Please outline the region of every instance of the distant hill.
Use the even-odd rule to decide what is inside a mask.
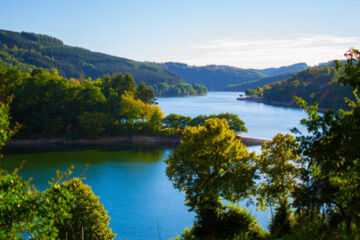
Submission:
[[[296,72],[308,68],[308,65],[305,63],[298,63],[293,65],[278,67],[280,68],[265,68],[267,69],[257,70],[260,72],[266,75],[270,76],[281,75],[293,72]]]
[[[268,84],[270,84],[276,82],[283,81],[288,79],[295,73],[293,72],[289,72],[291,73],[286,73],[284,74],[266,77],[264,77],[260,79],[239,84],[229,85],[227,90],[230,91],[244,91],[248,89],[255,89],[259,87],[262,87]]]
[[[278,68],[269,68],[260,70],[254,69],[243,69],[229,66],[217,65],[211,65],[198,67],[196,66],[190,66],[186,64],[174,62],[167,62],[159,65],[170,71],[179,75],[183,78],[185,82],[192,83],[197,83],[205,85],[210,91],[242,91],[248,88],[253,88],[277,81],[281,81],[287,79],[293,73],[300,70],[306,69],[308,66],[304,63],[295,64]],[[272,76],[275,78],[267,78]]]
[[[181,76],[185,82],[190,83],[196,83],[204,85],[208,88],[209,91],[216,91],[227,90],[227,86],[233,84],[237,84],[250,81],[256,80],[261,78],[265,76],[264,74],[256,70],[248,69],[242,69],[234,67],[226,66],[211,65],[199,67],[194,66],[190,66],[186,64],[173,62],[167,62],[158,65],[172,72]]]
[[[247,94],[256,95],[262,97],[264,103],[291,106],[297,106],[292,97],[297,96],[303,98],[310,104],[317,102],[319,103],[319,107],[325,109],[338,109],[340,108],[347,109],[348,105],[344,101],[344,97],[354,99],[351,89],[347,86],[340,85],[337,80],[340,74],[332,67],[313,67],[305,70],[299,71],[293,75],[287,80],[266,85],[264,87],[254,90],[247,90]]]
[[[64,44],[61,40],[45,35],[23,32],[16,32],[0,30],[0,64],[5,67],[16,67],[24,70],[28,70],[36,66],[48,69],[57,68],[61,76],[78,78],[82,77],[95,79],[105,74],[130,73],[135,79],[137,83],[143,81],[148,85],[152,85],[164,82],[170,85],[182,83],[181,77],[155,64],[139,62],[92,51],[77,47],[72,47]]]

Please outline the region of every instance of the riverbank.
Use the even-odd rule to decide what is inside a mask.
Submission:
[[[255,96],[251,95],[251,96],[240,97],[236,99],[239,101],[243,101],[260,103],[275,106],[279,106],[292,108],[296,108],[301,109],[297,104],[295,100],[290,101],[290,102],[272,101],[266,101],[263,96]],[[318,108],[318,111],[323,113],[330,110],[332,109],[324,108]]]
[[[121,136],[119,137],[107,137],[92,139],[78,139],[74,140],[62,138],[44,139],[18,140],[12,140],[6,144],[5,148],[11,149],[20,148],[45,147],[52,147],[61,146],[65,147],[90,146],[125,146],[129,145],[138,146],[177,146],[180,142],[181,137],[179,136],[170,137],[160,136]],[[254,138],[246,137],[242,137],[238,136],[237,138],[241,140],[246,146],[256,146],[261,144],[267,140],[263,139]]]

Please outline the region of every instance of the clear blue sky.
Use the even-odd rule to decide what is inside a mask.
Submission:
[[[83,47],[91,50],[142,61],[181,61],[192,65],[221,64],[257,68],[286,65],[298,62],[306,62],[311,65],[341,57],[346,50],[351,47],[360,48],[360,0],[304,0],[300,1],[260,0],[245,1],[237,0],[161,0],[46,0],[0,0],[0,29],[41,33],[53,36],[63,40],[65,44]]]

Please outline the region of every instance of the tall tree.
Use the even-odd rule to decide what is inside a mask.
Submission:
[[[301,158],[297,151],[298,149],[298,144],[294,137],[289,134],[277,134],[272,140],[264,143],[261,148],[261,154],[258,159],[257,165],[259,170],[259,173],[262,177],[257,186],[256,193],[258,196],[258,205],[263,208],[269,206],[270,206],[272,214],[272,205],[277,207],[275,218],[272,218],[271,231],[281,237],[290,232],[290,209],[288,201],[292,194],[296,185],[299,180],[300,174],[302,170]]]
[[[238,140],[234,131],[230,130],[227,121],[223,119],[212,118],[205,121],[205,125],[197,127],[186,127],[184,131],[181,143],[174,151],[166,162],[168,165],[166,170],[166,174],[173,183],[174,187],[186,193],[186,205],[190,207],[190,211],[196,211],[198,220],[207,236],[201,236],[210,239],[217,239],[218,233],[216,227],[217,211],[222,207],[221,200],[224,199],[231,201],[238,200],[248,195],[248,191],[254,184],[254,173],[255,169],[252,164],[255,156],[255,153],[249,153],[245,145]]]
[[[299,99],[299,104],[304,108],[308,115],[307,119],[302,120],[302,123],[307,129],[310,134],[305,136],[300,137],[300,149],[307,162],[309,171],[299,195],[306,201],[295,202],[300,206],[313,207],[308,205],[315,203],[320,207],[323,207],[337,224],[339,227],[343,222],[346,226],[347,234],[360,234],[353,229],[360,229],[360,118],[360,98],[356,95],[360,88],[360,55],[359,50],[351,49],[344,55],[348,58],[345,66],[338,62],[337,68],[343,70],[345,75],[338,80],[342,83],[350,85],[354,91],[356,101],[348,101],[352,110],[348,111],[341,110],[337,112],[329,111],[322,115],[317,112],[317,105],[309,107],[303,100]],[[352,228],[354,224],[358,227]]]
[[[155,95],[154,91],[150,88],[148,88],[144,82],[141,82],[137,88],[136,93],[136,97],[145,103],[151,104],[155,103]]]

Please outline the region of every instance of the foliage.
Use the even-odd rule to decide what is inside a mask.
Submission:
[[[141,82],[139,86],[137,88],[136,94],[136,98],[137,98],[144,102],[144,103],[153,104],[154,104],[155,94],[152,88],[147,87],[144,82]]]
[[[229,206],[224,207],[218,212],[216,224],[219,231],[218,239],[223,240],[232,240],[236,239],[249,240],[259,240],[266,239],[268,235],[256,222],[256,220],[247,210],[242,208],[235,205],[230,204]],[[191,229],[186,228],[183,233],[175,238],[175,240],[188,240],[205,239],[207,234],[202,232],[201,223],[196,221]]]
[[[183,116],[176,114],[172,114],[174,113],[167,115],[162,121],[163,124],[167,127],[178,128],[183,129],[190,125],[190,123],[192,119],[191,117]]]
[[[99,201],[99,197],[95,196],[90,187],[90,186],[84,184],[80,178],[73,178],[69,180],[62,181],[59,171],[58,173],[58,177],[55,181],[50,183],[50,188],[45,191],[44,194],[46,198],[52,205],[55,209],[59,209],[59,205],[64,205],[64,209],[57,210],[54,216],[55,220],[54,225],[59,232],[59,239],[80,239],[83,231],[85,239],[100,240],[106,240],[113,239],[115,236],[109,227],[109,218],[103,206]],[[58,221],[59,217],[58,215],[65,216],[64,221]]]
[[[246,129],[245,124],[236,114],[226,113],[221,113],[217,115],[213,114],[208,116],[204,115],[200,115],[192,119],[191,123],[190,121],[190,126],[199,126],[204,125],[205,121],[206,120],[212,118],[226,119],[229,125],[230,129],[238,133],[245,132],[247,132],[247,127]]]
[[[275,215],[272,220],[270,226],[270,231],[273,236],[278,237],[282,237],[290,234],[293,222],[292,224],[292,210],[290,205],[287,199],[286,199],[282,201],[281,201],[276,209],[275,214]]]
[[[262,90],[259,86],[256,90],[254,89],[246,89],[245,94],[249,96],[259,96],[257,97],[261,96],[262,92]]]
[[[198,220],[201,221],[203,229],[211,236],[215,236],[219,233],[216,228],[216,213],[221,205],[221,199],[225,199],[231,201],[236,201],[248,195],[250,189],[254,184],[253,180],[255,169],[252,163],[256,154],[248,152],[246,146],[242,144],[240,140],[235,139],[236,133],[230,130],[226,119],[221,119],[212,118],[205,121],[205,125],[198,127],[186,127],[184,131],[181,143],[174,151],[166,162],[168,165],[166,170],[166,174],[173,183],[175,188],[185,192],[186,196],[186,205],[190,207],[190,211],[196,211]]]
[[[243,91],[251,87],[255,88],[275,81],[273,79],[279,79],[276,81],[285,80],[284,76],[297,71],[307,68],[306,64],[302,63],[276,68],[270,68],[261,70],[251,69],[243,69],[234,67],[211,65],[199,67],[193,66],[189,66],[185,64],[172,62],[167,62],[159,65],[170,71],[179,75],[183,78],[185,82],[202,84],[211,91],[219,91],[223,90],[230,91]],[[277,76],[279,75],[285,75],[283,76]]]
[[[15,169],[13,173],[8,173],[0,168],[0,239],[68,239],[68,237],[80,239],[83,228],[87,240],[88,239],[100,240],[107,239],[113,239],[115,236],[109,227],[109,218],[98,198],[94,194],[89,186],[83,184],[82,179],[76,178],[69,180],[72,170],[71,168],[66,172],[57,171],[57,178],[50,182],[51,187],[43,192],[37,191],[34,186],[31,190],[30,180],[26,181],[21,178],[18,174],[19,169]],[[10,129],[9,116],[9,108],[8,104],[0,103],[0,149],[19,128],[18,124],[12,129]],[[66,176],[66,181],[62,180]]]
[[[329,237],[332,230],[329,227],[326,221],[324,214],[321,214],[315,211],[307,210],[308,209],[303,209],[296,212],[294,216],[293,224],[292,229],[292,233],[293,238],[304,239],[304,238],[313,240],[318,239],[325,239]]]
[[[251,81],[259,79],[265,76],[265,75],[257,70],[249,69],[242,69],[233,67],[225,66],[210,65],[206,66],[199,67],[193,66],[189,66],[185,64],[172,62],[166,62],[168,63],[158,64],[162,67],[174,73],[179,75],[183,78],[185,82],[190,83],[194,83],[204,85],[207,89],[211,91],[215,91],[226,90],[227,86],[231,84],[239,84],[239,83]]]
[[[195,127],[196,126],[201,126],[205,124],[205,120],[212,118],[226,119],[227,120],[231,130],[233,130],[238,133],[244,132],[248,132],[245,126],[245,124],[236,114],[226,113],[221,113],[217,115],[213,114],[208,116],[206,115],[200,115],[194,118],[193,118],[172,113],[167,116],[163,119],[162,120],[162,124],[166,126],[164,127],[171,128],[181,130],[189,126]]]
[[[308,67],[306,63],[296,63],[298,64],[293,64],[288,66],[284,66],[277,68],[270,68],[259,70],[261,72],[266,75],[271,76],[281,75],[283,74],[292,73],[306,69]]]
[[[257,205],[263,209],[265,209],[269,206],[276,206],[275,216],[272,219],[270,229],[272,234],[277,237],[282,237],[290,233],[291,227],[291,215],[292,211],[288,201],[293,195],[297,184],[300,180],[300,175],[304,170],[301,164],[302,162],[301,156],[298,153],[298,144],[294,137],[288,134],[277,134],[272,140],[264,143],[261,148],[261,154],[258,159],[257,163],[257,167],[261,176],[261,180],[257,182],[257,187],[254,195],[257,195]]]
[[[267,76],[260,79],[242,83],[238,84],[234,84],[228,85],[227,90],[230,91],[244,91],[253,90],[249,92],[246,92],[247,95],[256,95],[254,91],[254,89],[260,88],[272,83],[283,81],[289,79],[293,74],[294,76],[295,72],[291,72],[283,74],[272,76]]]
[[[78,78],[82,77],[96,79],[106,74],[111,74],[120,73],[124,74],[128,73],[135,77],[138,82],[144,81],[146,84],[151,85],[163,82],[170,84],[176,84],[183,81],[180,77],[160,67],[155,64],[138,62],[127,59],[94,52],[81,48],[64,45],[62,41],[49,36],[24,32],[19,33],[10,31],[0,30],[0,65],[7,67],[14,67],[28,71],[36,67],[44,68],[49,70],[53,68],[57,68],[60,75],[70,78],[71,77]]]
[[[36,192],[30,189],[30,182],[22,180],[15,172],[11,174],[6,173],[4,170],[0,170],[0,239],[24,239],[22,235],[26,234],[32,237],[38,237],[38,238],[46,236],[52,237],[56,236],[56,232],[52,226],[43,227],[39,227],[38,224],[42,220],[39,216],[40,205],[37,199]]]
[[[258,159],[257,164],[257,168],[259,169],[259,173],[262,177],[261,181],[258,182],[256,192],[258,196],[258,204],[261,208],[265,208],[267,205],[286,204],[287,200],[291,197],[294,190],[294,187],[299,180],[300,174],[303,170],[301,166],[301,158],[297,151],[298,145],[294,137],[289,134],[284,135],[280,133],[275,136],[271,141],[266,141],[261,148],[261,154]]]
[[[346,229],[346,233],[336,233],[339,234],[346,234],[348,237],[354,234],[359,236],[359,231],[353,229],[353,225],[360,230],[360,157],[358,149],[360,149],[360,101],[356,94],[359,89],[359,71],[360,67],[359,60],[359,50],[352,49],[346,54],[347,62],[344,66],[338,65],[339,70],[342,66],[345,75],[340,78],[340,82],[351,86],[355,92],[356,102],[348,100],[350,103],[350,111],[341,110],[337,112],[329,111],[321,115],[317,111],[317,105],[309,107],[303,99],[298,100],[300,106],[304,107],[309,119],[303,119],[302,124],[307,128],[309,135],[299,137],[300,145],[300,150],[306,161],[308,172],[303,176],[304,181],[299,190],[297,196],[295,203],[298,208],[304,208],[317,210],[324,209],[331,224],[333,229]]]
[[[58,75],[56,68],[49,72],[43,69],[35,68],[29,74],[16,69],[5,69],[0,67],[0,85],[1,99],[5,100],[9,96],[14,95],[14,99],[11,104],[11,115],[14,121],[21,122],[23,126],[17,137],[21,138],[60,137],[76,138],[81,137],[99,137],[105,134],[112,135],[124,129],[130,130],[121,133],[138,132],[151,133],[158,132],[161,127],[162,111],[157,107],[150,104],[155,102],[152,90],[143,83],[137,87],[134,78],[130,75],[116,74],[112,76],[107,75],[94,81],[82,79],[78,80],[73,78],[69,80]],[[135,122],[140,120],[148,122],[141,128],[128,129],[124,125],[130,126],[129,122]]]
[[[80,128],[84,134],[85,137],[95,138],[101,136],[104,132],[107,119],[106,115],[102,113],[96,112],[90,112],[92,113],[87,112],[83,112],[78,118]]]
[[[10,127],[11,123],[10,124],[11,117],[9,116],[10,111],[9,102],[11,102],[13,97],[9,97],[7,103],[1,102],[0,103],[0,151],[8,140],[9,141],[12,136],[20,129],[21,125],[17,122],[12,128]],[[0,161],[2,157],[1,152],[0,152]]]
[[[252,95],[262,95],[265,103],[283,103],[292,106],[297,106],[293,98],[295,95],[304,99],[310,104],[319,103],[319,107],[325,109],[333,109],[335,110],[340,108],[349,109],[347,104],[343,102],[344,97],[352,98],[351,90],[346,86],[341,85],[338,79],[343,73],[330,66],[324,66],[320,67],[313,67],[296,73],[286,80],[269,84],[255,90],[247,90],[247,94]]]
[[[81,179],[77,178],[65,181],[61,180],[63,176],[69,176],[71,170],[60,177],[62,173],[58,171],[56,180],[50,183],[51,187],[43,192],[30,188],[30,181],[24,181],[21,177],[17,175],[17,170],[10,174],[0,169],[0,239],[7,239],[81,239],[82,230],[84,231],[85,239],[113,239],[115,236],[109,227],[109,218],[98,198],[94,194],[89,186],[83,184]]]
[[[201,95],[205,95],[207,92],[207,88],[204,86],[200,84],[192,83],[194,84],[184,83],[180,83],[173,85],[168,85],[168,84],[164,82],[165,83],[161,83],[153,85],[152,87],[154,91],[157,96],[165,97],[170,96],[184,96]]]

